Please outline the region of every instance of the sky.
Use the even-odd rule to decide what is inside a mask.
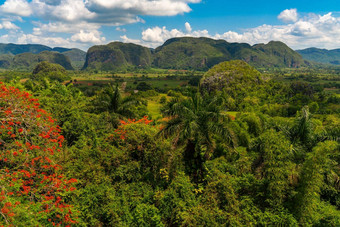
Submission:
[[[243,42],[251,44],[266,43],[272,40],[282,41],[295,50],[313,47],[332,49],[340,48],[340,0],[287,0],[283,1],[269,0],[244,0],[240,1],[230,0],[0,0],[0,43],[35,44],[42,44],[52,47],[60,47],[79,48],[85,50],[94,45],[100,45],[115,41],[134,43],[154,48],[161,45],[169,38],[186,36],[199,37],[207,37],[215,39],[223,39],[229,42]]]

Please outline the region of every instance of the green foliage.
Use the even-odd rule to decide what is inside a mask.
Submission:
[[[140,46],[135,44],[127,43],[114,42],[107,45],[95,46],[90,48],[87,53],[86,57],[86,61],[84,65],[84,69],[94,69],[107,71],[112,70],[122,69],[126,69],[129,67],[146,67],[151,65],[151,52],[149,48]]]
[[[207,38],[201,38],[183,37],[181,38],[173,38],[168,40],[161,46],[155,49],[153,65],[162,68],[185,69],[191,69],[204,70],[224,61],[235,60],[244,60],[254,66],[259,67],[292,67],[294,68],[302,66],[306,64],[300,55],[283,43],[271,41],[267,44],[260,44],[253,46],[247,44],[229,43],[223,40],[215,40]]]
[[[260,44],[252,46],[244,43],[229,43],[223,40],[216,40],[205,38],[182,37],[180,38],[173,38],[168,40],[161,46],[151,52],[150,49],[139,45],[114,42],[107,45],[97,46],[91,47],[87,53],[84,69],[93,69],[106,71],[113,70],[123,70],[150,67],[151,65],[158,68],[167,69],[183,69],[206,70],[215,65],[225,61],[234,60],[243,60],[256,67],[281,67],[296,68],[309,65],[299,54],[281,42],[276,42],[272,41],[267,44]],[[191,83],[195,84],[198,81],[192,80]]]
[[[328,204],[321,201],[320,198],[321,189],[324,183],[324,178],[325,168],[331,160],[329,158],[332,153],[336,152],[337,144],[334,142],[325,142],[319,144],[315,147],[311,153],[307,154],[306,160],[303,166],[301,177],[302,175],[301,184],[299,190],[297,205],[297,214],[299,221],[302,225],[311,225],[314,223],[319,224],[323,223],[335,226],[340,224],[340,212],[333,207]]]
[[[47,62],[48,61],[44,61],[37,64],[32,73],[31,79],[33,80],[37,80],[38,81],[44,79],[42,78],[47,78],[52,81],[56,80],[57,81],[62,82],[66,80],[69,80],[70,78],[67,74],[65,68],[60,65]]]
[[[258,150],[263,161],[261,164],[261,175],[263,176],[267,190],[265,203],[266,201],[271,207],[275,209],[282,206],[286,198],[289,193],[289,179],[293,178],[292,174],[293,174],[294,165],[292,161],[293,157],[293,154],[291,150],[291,145],[287,138],[281,133],[278,133],[273,130],[269,130],[261,135],[258,142],[257,141]]]
[[[311,48],[306,48],[308,49],[298,50],[296,51],[300,54],[301,54],[302,57],[307,60],[316,62],[323,63],[338,65],[340,64],[340,53],[339,49],[329,50],[325,49]]]
[[[152,90],[152,86],[149,84],[145,82],[140,82],[136,87],[137,90],[141,91],[145,91]]]
[[[339,226],[340,214],[339,128],[340,120],[337,110],[337,95],[331,95],[317,89],[309,83],[284,83],[273,81],[242,61],[233,61],[219,64],[206,74],[202,83],[219,88],[210,90],[210,95],[202,86],[198,88],[186,87],[168,91],[168,97],[153,90],[129,94],[139,82],[144,81],[156,86],[153,82],[160,79],[135,76],[131,79],[120,77],[115,79],[129,83],[126,87],[100,84],[89,98],[71,83],[65,85],[47,78],[21,83],[22,75],[13,73],[12,85],[29,90],[40,99],[40,106],[53,114],[60,126],[65,139],[64,148],[56,157],[62,168],[66,178],[77,178],[77,191],[73,194],[62,193],[64,199],[78,214],[78,226]],[[42,208],[25,202],[25,209],[13,207],[18,211],[17,225],[29,223],[39,225],[44,214],[33,220],[26,211],[37,211]],[[7,133],[1,133],[0,142],[0,170],[14,163],[2,160],[5,156],[14,161],[13,150],[2,147],[11,139]],[[18,187],[11,177],[4,180],[8,175],[3,171],[0,181],[4,182],[0,187]],[[272,42],[269,46],[259,45],[255,48],[267,52],[275,51],[270,46],[280,45]],[[190,80],[184,76],[173,78],[169,76],[163,81]],[[53,145],[37,139],[38,143],[49,147]],[[215,76],[218,80],[210,84],[209,78]],[[32,138],[36,137],[35,131],[29,134]],[[33,197],[22,197],[27,202]],[[0,193],[0,204],[4,205],[2,197]],[[149,110],[154,118],[147,117]],[[159,117],[161,108],[164,119]],[[0,129],[4,131],[9,130],[7,126]],[[0,102],[0,106],[6,106],[5,102]],[[46,127],[39,124],[36,129]],[[47,150],[40,150],[46,156]],[[11,73],[3,74],[10,78]],[[128,87],[135,80],[135,85]],[[33,168],[28,164],[27,169]]]
[[[119,120],[127,118],[139,118],[145,116],[146,110],[146,104],[144,103],[135,96],[122,97],[118,84],[115,87],[111,84],[110,84],[105,88],[94,98],[93,103],[93,112],[97,113],[102,112],[106,113],[110,123],[115,129],[119,124]]]
[[[63,66],[64,68],[68,70],[72,70],[73,68],[69,59],[69,58],[60,53],[48,51],[45,51],[38,54],[26,53],[21,54],[17,55],[14,56],[11,65],[12,68],[24,70],[31,70],[40,62],[45,61]]]

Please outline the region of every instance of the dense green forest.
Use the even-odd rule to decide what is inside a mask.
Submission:
[[[292,49],[282,42],[276,41],[271,41],[266,44],[261,44],[251,45],[247,43],[230,43],[224,40],[217,40],[209,38],[183,37],[169,39],[162,45],[154,49],[132,43],[112,42],[106,45],[98,45],[90,47],[87,52],[75,48],[71,49],[58,47],[52,48],[43,45],[31,44],[24,45],[12,44],[0,44],[0,69],[9,69],[14,70],[31,71],[40,61],[46,61],[59,64],[63,66],[67,69],[85,69],[89,71],[129,71],[139,69],[148,69],[153,67],[160,69],[193,70],[206,71],[213,66],[224,61],[235,60],[243,60],[255,67],[274,68],[298,68],[313,65],[311,63],[302,58],[300,54]]]
[[[337,71],[312,69],[260,72],[243,61],[237,60],[218,64],[205,73],[190,71],[154,71],[148,74],[143,71],[125,75],[111,74],[93,81],[84,72],[83,78],[74,72],[68,72],[60,66],[45,62],[39,63],[32,73],[3,72],[0,90],[0,226],[182,226],[340,226],[340,100]]]

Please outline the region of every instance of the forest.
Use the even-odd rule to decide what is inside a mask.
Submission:
[[[67,71],[62,66],[46,62],[39,63],[32,72],[0,71],[0,84],[0,226],[340,226],[340,100],[339,71],[305,67],[303,69],[257,70],[240,59],[217,64],[206,71],[174,70],[162,70],[136,71],[125,73]]]

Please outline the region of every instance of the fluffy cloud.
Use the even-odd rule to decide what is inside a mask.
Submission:
[[[339,48],[340,44],[339,35],[340,37],[340,17],[334,17],[331,13],[323,15],[309,14],[308,16],[301,18],[297,18],[296,22],[284,25],[264,25],[249,29],[242,33],[230,31],[220,35],[218,33],[214,38],[222,38],[231,42],[247,42],[252,44],[268,42],[272,40],[278,40],[284,42],[291,47],[296,49],[300,48],[313,47],[313,46],[323,48]]]
[[[189,33],[191,33],[192,30],[191,26],[187,21],[185,24],[186,31]]]
[[[101,37],[101,36],[100,32],[96,31],[87,32],[82,30],[79,33],[75,34],[71,37],[71,40],[74,42],[88,43],[95,44],[100,44],[106,41],[105,37]]]
[[[122,41],[122,42],[127,43],[144,44],[139,40],[133,39],[128,38],[126,35],[122,35],[124,36],[120,36],[120,37]]]
[[[295,8],[291,10],[285,10],[280,14],[279,18],[286,21],[290,20],[291,22],[284,25],[266,25],[266,24],[253,28],[246,29],[242,32],[228,31],[224,33],[211,35],[207,30],[193,30],[188,22],[185,25],[185,32],[177,29],[168,30],[166,27],[155,27],[146,29],[142,33],[142,40],[149,46],[153,47],[161,44],[166,40],[173,37],[189,36],[198,37],[208,37],[216,39],[223,39],[229,42],[241,42],[253,44],[262,43],[266,43],[272,40],[282,41],[294,49],[299,49],[311,47],[329,48],[327,49],[339,48],[340,44],[340,17],[337,17],[330,13],[323,15],[309,14],[304,17],[298,17],[298,13]]]
[[[58,1],[54,0],[49,1],[39,0],[34,0],[29,4],[35,16],[51,21],[63,21],[67,22],[82,21],[90,21],[97,15],[93,12],[90,12],[85,6],[84,0],[66,0]]]
[[[12,20],[18,20],[22,21],[21,17],[34,17],[37,21],[32,23],[34,24],[33,33],[29,35],[22,36],[19,41],[24,42],[31,40],[32,42],[36,41],[36,36],[51,37],[44,40],[50,40],[53,44],[65,39],[65,46],[72,42],[78,42],[91,44],[98,44],[104,42],[105,38],[101,36],[99,30],[103,25],[112,26],[117,26],[144,21],[140,16],[152,15],[153,16],[172,16],[189,12],[191,11],[189,4],[198,3],[202,0],[5,0],[0,7],[0,17],[11,18],[18,17]],[[0,24],[0,29],[18,29],[17,25],[6,23]],[[54,37],[56,33],[70,33],[69,38],[62,38]],[[126,32],[126,29],[118,29],[118,31]],[[125,35],[122,40],[129,40]],[[44,24],[40,21],[48,21]]]
[[[202,37],[200,36],[210,37],[210,36],[207,30],[202,30],[192,31],[191,25],[187,22],[185,24],[186,31],[184,32],[180,30],[176,29],[169,30],[164,26],[161,28],[157,26],[152,28],[145,29],[142,33],[142,40],[149,46],[156,47],[154,46],[160,45],[166,41],[168,39],[175,37],[191,36],[194,37]]]
[[[4,4],[0,6],[1,11],[8,13],[26,17],[32,14],[37,17],[50,21],[67,21],[71,22],[78,21],[84,21],[88,23],[92,23],[112,25],[119,25],[144,21],[139,16],[149,15],[156,16],[171,16],[191,12],[190,3],[198,3],[202,0],[119,0],[33,0],[29,3],[28,0],[6,0]]]
[[[3,5],[0,6],[0,12],[2,12],[4,14],[10,14],[27,17],[28,15],[29,17],[32,13],[31,7],[30,7],[29,3],[25,0],[6,0]]]
[[[20,28],[11,22],[9,21],[4,21],[0,23],[0,29],[14,30],[18,30]]]
[[[101,25],[94,24],[90,24],[85,22],[73,23],[69,23],[59,22],[44,24],[37,22],[38,23],[34,23],[36,27],[33,30],[36,35],[51,33],[68,33],[73,34],[78,33],[82,30],[89,31],[95,31],[99,29]]]
[[[174,16],[174,15],[186,13],[191,11],[191,8],[187,5],[190,3],[199,3],[201,0],[137,0],[87,0],[86,3],[87,8],[94,12],[101,13],[101,14],[122,12],[132,15],[143,15],[166,16]]]
[[[49,46],[63,46],[68,47],[66,46],[71,46],[69,41],[68,40],[61,37],[48,37],[38,36],[31,34],[23,34],[23,33],[17,36],[17,43],[25,44],[29,44],[33,43],[46,45]]]
[[[298,20],[298,16],[297,9],[287,9],[283,11],[278,15],[278,19],[282,20],[283,21],[288,23],[291,22],[296,22]]]

